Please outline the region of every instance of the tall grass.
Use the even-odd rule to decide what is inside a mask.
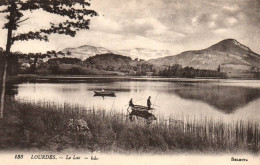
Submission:
[[[198,118],[189,116],[177,117],[172,117],[156,116],[159,118],[151,124],[147,124],[146,121],[140,118],[134,120],[134,122],[130,122],[126,112],[120,112],[101,110],[97,110],[94,108],[87,108],[76,105],[69,105],[67,104],[59,105],[49,102],[30,102],[10,101],[6,106],[5,111],[7,119],[10,114],[18,114],[20,122],[20,126],[24,134],[21,138],[21,147],[27,149],[32,149],[36,148],[43,150],[59,151],[72,149],[88,151],[115,152],[156,152],[156,153],[193,151],[196,152],[259,152],[259,123],[250,121],[242,121],[224,122],[226,121],[204,118]],[[86,135],[78,133],[68,133],[66,123],[70,119],[83,119],[87,122],[93,136],[90,137]]]

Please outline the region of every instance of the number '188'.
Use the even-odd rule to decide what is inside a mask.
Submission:
[[[23,159],[23,155],[15,155],[15,159]]]

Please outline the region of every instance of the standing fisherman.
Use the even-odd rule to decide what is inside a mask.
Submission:
[[[149,111],[151,108],[151,99],[150,101],[151,97],[150,95],[147,100],[147,106]]]

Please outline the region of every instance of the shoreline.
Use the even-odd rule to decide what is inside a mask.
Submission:
[[[8,83],[14,84],[12,83],[29,82],[59,82],[83,82],[95,79],[98,80],[102,80],[125,81],[152,81],[173,82],[218,82],[216,83],[223,82],[231,82],[229,81],[243,82],[248,83],[245,81],[257,82],[255,83],[260,83],[259,81],[260,79],[243,79],[229,78],[225,79],[208,77],[209,78],[172,78],[157,76],[121,76],[101,75],[81,75],[45,75],[25,74],[20,74],[16,76],[11,76],[8,81]]]

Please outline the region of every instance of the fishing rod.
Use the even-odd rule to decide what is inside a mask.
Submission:
[[[143,100],[145,98],[141,98],[143,99],[140,99],[134,102],[137,102]]]
[[[153,104],[151,105],[156,106],[161,107],[157,105],[155,105],[155,103],[159,94],[159,92],[158,92]],[[156,110],[156,109],[155,108],[155,110]]]
[[[155,104],[155,103],[159,94],[159,92],[158,92],[153,104],[154,106]]]
[[[144,99],[143,97],[142,99],[140,99],[136,101],[135,102],[135,103]],[[125,105],[123,106],[125,106],[129,105],[127,104]]]

